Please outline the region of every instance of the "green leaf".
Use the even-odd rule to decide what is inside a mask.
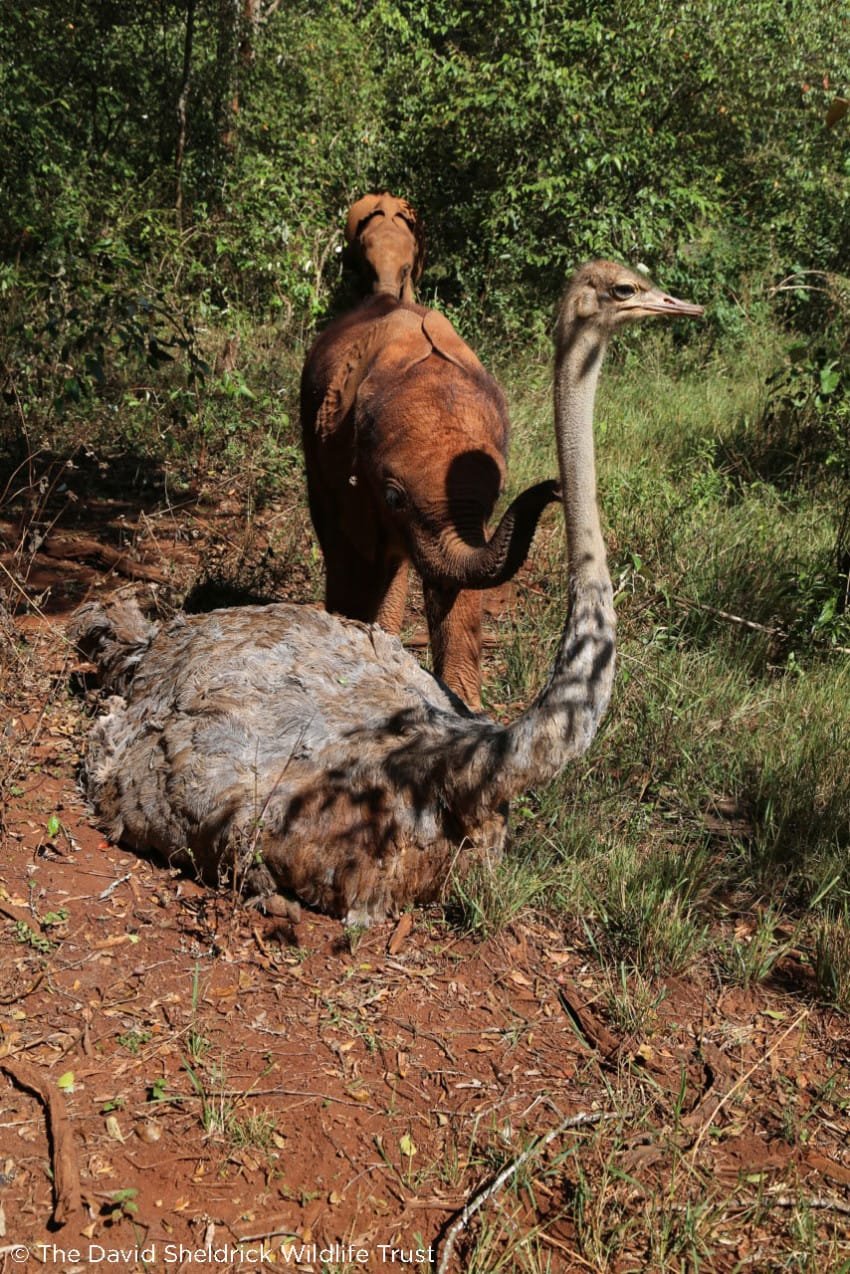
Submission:
[[[823,396],[828,396],[834,392],[841,380],[841,375],[834,363],[830,363],[820,369],[820,391]]]
[[[815,626],[819,628],[828,625],[835,617],[838,607],[838,599],[835,595],[826,600],[815,622]]]

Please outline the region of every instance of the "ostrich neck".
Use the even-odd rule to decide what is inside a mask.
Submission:
[[[596,494],[596,475],[593,430],[594,406],[599,375],[607,344],[599,334],[581,328],[572,330],[557,356],[555,372],[555,408],[556,438],[563,496],[569,575],[571,587],[584,580],[608,581],[605,547],[600,525]]]
[[[531,706],[507,728],[484,724],[475,745],[459,753],[452,786],[461,802],[471,800],[481,809],[498,805],[530,787],[553,779],[568,762],[584,753],[591,744],[610,699],[614,670],[615,617],[612,590],[596,499],[593,416],[596,389],[606,343],[598,333],[572,327],[559,345],[555,381],[556,432],[565,514],[568,570],[568,613],[549,679]]]

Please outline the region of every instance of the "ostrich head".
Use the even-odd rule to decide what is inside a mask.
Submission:
[[[655,287],[647,278],[617,263],[605,260],[595,260],[581,267],[574,275],[564,297],[559,314],[557,343],[559,350],[571,344],[581,330],[592,328],[605,338],[624,324],[655,316],[681,317],[688,316],[697,317],[703,314],[704,307],[674,297]]]

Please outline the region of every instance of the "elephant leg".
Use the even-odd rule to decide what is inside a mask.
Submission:
[[[384,592],[380,581],[381,565],[366,560],[357,553],[344,536],[337,533],[326,534],[322,542],[326,571],[325,607],[330,612],[365,622],[375,622]]]
[[[329,520],[326,507],[326,499],[320,486],[313,476],[309,463],[306,470],[306,480],[309,512],[311,519],[323,556],[327,556],[326,543]]]
[[[481,710],[481,671],[483,595],[480,591],[462,591],[440,588],[424,583],[424,591],[426,610],[435,674],[473,710]]]
[[[355,551],[344,535],[329,535],[323,544],[326,568],[326,583],[325,604],[328,611],[369,623],[377,623],[389,633],[398,634],[401,630],[407,593],[408,575],[408,563],[406,559],[382,556],[376,561],[368,561]]]
[[[407,559],[391,558],[388,562],[386,577],[386,590],[377,611],[376,622],[389,633],[397,634],[401,631],[407,594],[409,565]]]

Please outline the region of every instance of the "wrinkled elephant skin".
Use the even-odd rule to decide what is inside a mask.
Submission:
[[[486,528],[504,484],[509,419],[501,389],[442,315],[381,293],[334,323],[319,336],[306,359],[301,388],[301,417],[311,515],[325,559],[327,609],[400,632],[411,560],[422,577],[435,672],[472,708],[480,707],[482,590],[509,580],[525,559],[541,511],[558,496],[556,482],[537,483],[514,500],[489,539]]]

